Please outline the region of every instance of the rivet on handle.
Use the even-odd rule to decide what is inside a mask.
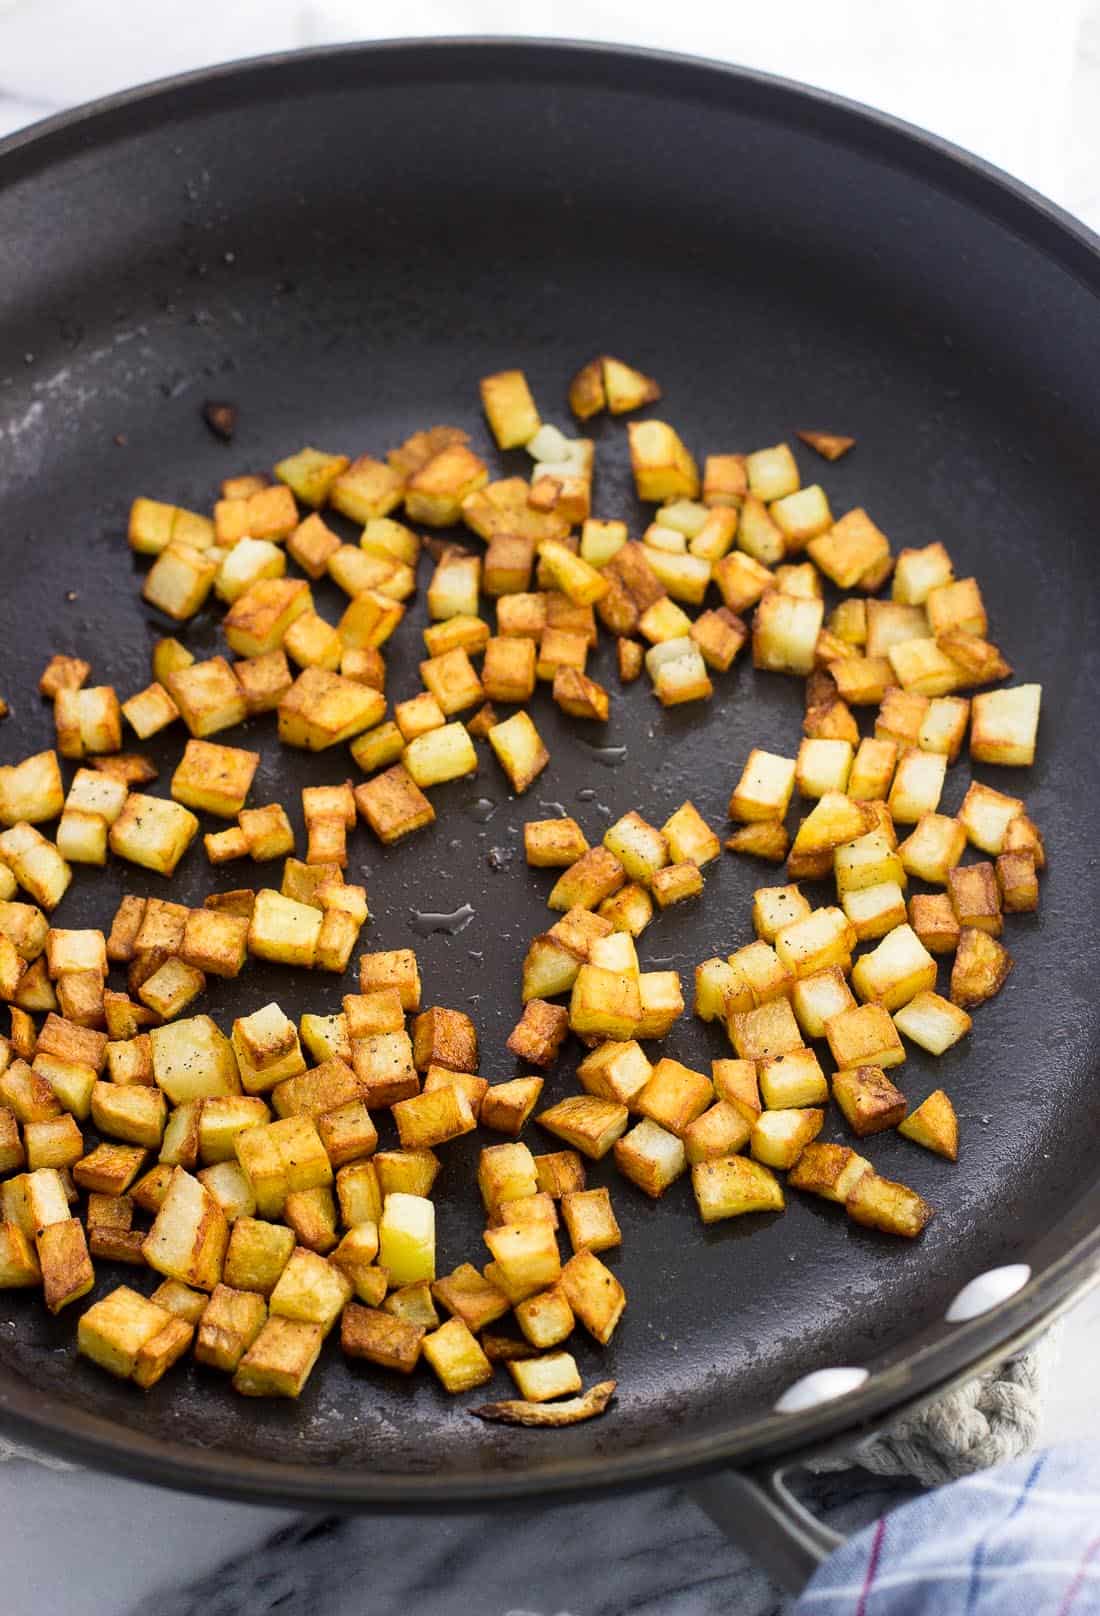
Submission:
[[[945,1318],[948,1323],[964,1323],[987,1313],[1020,1291],[1028,1282],[1031,1276],[1030,1265],[1020,1263],[1008,1265],[990,1270],[975,1277],[960,1290],[946,1311]]]
[[[777,1413],[797,1413],[855,1391],[867,1381],[869,1373],[868,1369],[856,1367],[835,1367],[814,1371],[793,1384],[779,1399],[774,1406]]]

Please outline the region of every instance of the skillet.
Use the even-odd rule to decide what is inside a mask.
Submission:
[[[223,475],[262,468],[303,443],[376,454],[435,420],[466,424],[487,450],[475,379],[502,366],[523,365],[546,417],[568,428],[565,382],[592,353],[615,352],[661,379],[667,417],[698,452],[752,448],[811,426],[856,435],[858,450],[832,467],[799,450],[804,482],[821,478],[836,510],[864,503],[898,548],[943,539],[961,572],[979,575],[997,642],[1045,693],[1038,759],[1032,771],[984,770],[984,779],[1025,797],[1052,850],[1039,914],[1012,923],[1016,972],[961,1047],[903,1068],[911,1104],[942,1082],[961,1111],[963,1155],[955,1168],[889,1134],[870,1142],[876,1167],[925,1193],[938,1214],[920,1242],[898,1243],[851,1227],[839,1209],[793,1197],[786,1215],[700,1228],[685,1183],[654,1207],[602,1165],[588,1181],[612,1184],[625,1242],[613,1261],[631,1300],[611,1350],[578,1345],[582,1376],[619,1378],[612,1414],[553,1434],[483,1426],[423,1378],[409,1385],[345,1361],[331,1342],[299,1405],[251,1404],[201,1368],[179,1369],[143,1398],[73,1357],[73,1323],[12,1292],[0,1304],[0,1423],[14,1434],[75,1459],[177,1487],[330,1509],[465,1508],[769,1465],[875,1423],[1024,1338],[1093,1275],[1097,1250],[1096,747],[1100,256],[1089,233],[1022,187],[930,137],[827,95],[729,67],[626,49],[492,40],[384,44],[265,59],[174,80],[56,118],[0,145],[0,689],[14,710],[0,731],[3,762],[53,743],[49,708],[32,692],[49,653],[77,653],[126,695],[147,683],[149,647],[169,627],[142,604],[124,526],[135,493],[208,509]],[[437,824],[386,854],[359,831],[347,877],[365,880],[373,913],[363,948],[417,947],[427,998],[474,1014],[491,1079],[520,1071],[505,1053],[526,941],[545,926],[544,890],[517,853],[523,819],[567,809],[594,836],[632,806],[658,823],[688,795],[716,828],[748,748],[796,744],[802,685],[737,665],[706,708],[659,711],[642,681],[620,694],[604,648],[592,671],[615,691],[603,755],[542,696],[536,711],[553,763],[518,803],[486,754],[479,778],[436,790]],[[749,896],[772,872],[724,854],[699,901],[663,915],[642,938],[642,966],[681,970],[750,940]],[[121,892],[166,893],[185,904],[248,878],[192,853],[170,886],[123,863],[79,876],[58,915],[64,925],[105,925]],[[343,983],[255,964],[200,1005],[222,1022],[273,997],[291,1014],[337,1009]],[[252,801],[283,800],[300,828],[299,787],[341,778],[347,759],[279,750],[268,718],[218,737],[264,751]],[[481,1224],[470,1188],[477,1144],[449,1146],[439,1188],[443,1266],[477,1253]],[[597,420],[597,513],[639,521],[620,422]],[[999,1306],[959,1325],[944,1314],[967,1281],[1018,1264],[1018,1289]],[[783,1392],[824,1365],[870,1371],[848,1395],[776,1414]],[[388,655],[390,694],[414,692],[422,597]],[[690,1065],[723,1053],[720,1035],[685,1016],[668,1048]],[[206,399],[235,402],[240,426],[228,449],[200,419]],[[474,908],[466,930],[416,935],[414,915]],[[198,656],[220,649],[216,616],[204,613],[182,635]],[[181,743],[169,732],[151,745],[164,788]],[[571,1093],[576,1050],[566,1048],[546,1095]],[[965,761],[950,771],[944,809],[954,812],[970,778]],[[320,587],[318,608],[331,618],[339,597]],[[128,1275],[104,1269],[96,1295]]]

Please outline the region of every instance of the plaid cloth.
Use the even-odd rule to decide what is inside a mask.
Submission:
[[[838,1550],[813,1579],[797,1604],[795,1616],[995,1616],[1091,1616],[1100,1611],[1100,1444],[1081,1443],[1048,1450],[924,1495],[869,1527]]]

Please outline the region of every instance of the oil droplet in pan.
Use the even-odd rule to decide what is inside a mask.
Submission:
[[[479,797],[466,804],[466,810],[470,817],[479,823],[485,823],[492,817],[496,810],[497,804],[490,799]]]
[[[453,912],[447,913],[422,912],[415,909],[410,910],[410,927],[417,935],[426,937],[435,934],[455,935],[463,931],[473,920],[476,912],[470,904],[464,904]]]
[[[626,745],[596,746],[589,743],[585,743],[587,751],[594,760],[610,768],[620,767],[625,763],[628,754]]]

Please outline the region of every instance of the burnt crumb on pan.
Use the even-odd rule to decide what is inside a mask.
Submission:
[[[128,438],[126,434],[121,432],[115,434],[113,438],[114,445],[118,447],[123,448],[128,446]]]
[[[214,436],[227,443],[231,441],[236,430],[238,415],[237,407],[232,403],[207,400],[202,406],[202,415],[206,424]]]

